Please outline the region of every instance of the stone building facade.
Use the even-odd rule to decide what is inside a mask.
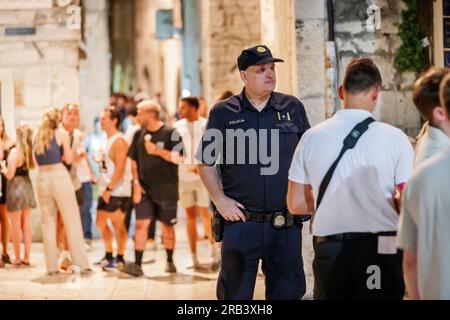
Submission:
[[[68,3],[76,6],[78,1],[36,1],[28,1],[29,6],[18,8],[4,0],[0,9],[0,80],[2,84],[2,113],[7,120],[8,131],[13,134],[15,124],[23,120],[35,124],[39,121],[40,115],[43,109],[53,106],[60,106],[67,102],[78,103],[80,90],[79,65],[79,43],[81,39],[81,29],[72,23],[72,15],[77,13],[69,9]],[[29,33],[23,36],[19,33]],[[13,99],[7,98],[13,95]],[[32,28],[27,30],[23,27]]]

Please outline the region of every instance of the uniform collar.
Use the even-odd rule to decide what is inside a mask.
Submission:
[[[239,112],[243,112],[244,110],[242,109],[246,109],[252,111],[257,111],[257,110],[250,102],[246,96],[245,92],[245,88],[244,88],[239,96],[240,101],[241,103]],[[272,92],[271,96],[266,106],[261,112],[262,112],[268,109],[268,108],[272,108],[278,111],[282,111],[283,108],[281,106],[277,99],[275,92]]]

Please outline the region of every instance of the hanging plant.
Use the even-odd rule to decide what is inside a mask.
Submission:
[[[402,23],[398,25],[398,35],[402,43],[396,54],[394,63],[397,70],[401,72],[409,71],[418,72],[423,68],[424,57],[420,39],[420,31],[418,19],[417,4],[417,0],[402,0],[406,5],[406,9],[402,11]]]

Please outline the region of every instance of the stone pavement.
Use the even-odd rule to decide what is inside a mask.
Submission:
[[[107,300],[139,300],[143,299],[162,300],[215,300],[217,272],[213,272],[207,268],[211,261],[210,254],[210,248],[207,241],[199,241],[198,246],[199,261],[205,264],[204,270],[195,271],[190,267],[191,261],[185,230],[185,221],[181,220],[177,227],[177,245],[174,256],[174,260],[178,270],[178,274],[170,275],[164,272],[165,262],[165,251],[159,243],[157,250],[147,250],[144,255],[144,261],[155,258],[157,262],[143,265],[145,277],[140,278],[131,278],[118,272],[104,272],[98,267],[94,265],[94,272],[90,275],[78,277],[74,275],[66,274],[55,276],[45,276],[45,269],[42,243],[34,243],[32,247],[31,262],[32,267],[26,268],[8,266],[0,271],[0,300],[34,299]],[[311,299],[312,295],[312,273],[311,269],[312,259],[311,237],[305,234],[303,248],[304,254],[305,271],[307,275],[307,293],[304,298]],[[91,263],[99,261],[104,255],[103,246],[101,240],[95,240],[89,255]],[[264,299],[264,277],[260,271],[257,281],[254,298],[259,300]],[[131,261],[133,256],[132,241],[129,239],[126,259]],[[203,228],[199,225],[199,231],[203,233]],[[305,225],[304,234],[308,229],[308,225]],[[13,247],[10,247],[10,255]]]

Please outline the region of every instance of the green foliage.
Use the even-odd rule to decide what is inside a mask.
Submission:
[[[402,23],[398,25],[398,35],[402,42],[401,46],[396,53],[395,62],[395,66],[398,71],[404,72],[406,71],[419,72],[423,67],[424,58],[423,51],[420,40],[420,32],[418,20],[417,4],[417,0],[401,0],[407,5],[407,9],[402,11]]]

